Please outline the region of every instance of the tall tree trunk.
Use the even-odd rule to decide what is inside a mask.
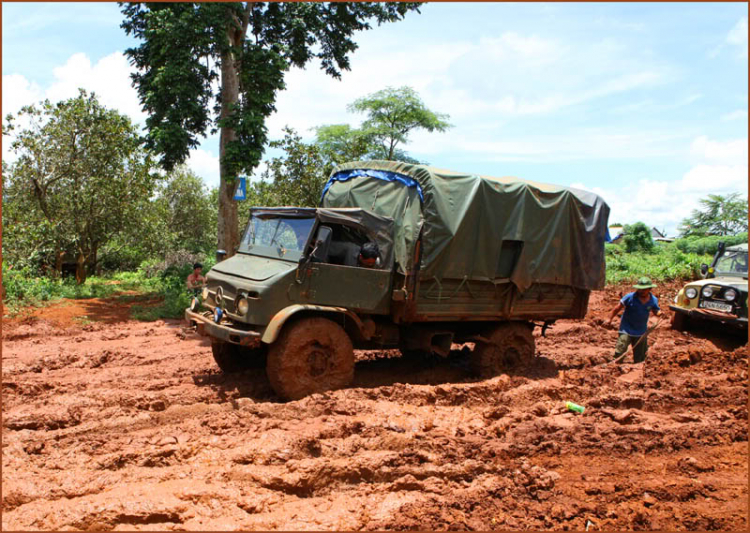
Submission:
[[[91,252],[89,254],[86,259],[87,268],[87,272],[90,277],[96,274],[95,269],[97,263],[98,247],[98,243],[93,243]]]
[[[87,277],[86,266],[86,257],[83,252],[79,251],[76,261],[76,280],[77,284],[82,285],[85,281]]]
[[[233,256],[239,243],[238,213],[237,204],[233,198],[236,185],[236,178],[224,162],[225,155],[228,144],[236,139],[235,129],[222,125],[220,135],[220,178],[218,224],[217,232],[218,240],[218,248],[227,251],[227,257]],[[242,36],[236,28],[230,27],[227,33],[228,40],[231,48],[221,53],[221,107],[220,118],[225,119],[232,113],[232,109],[239,101],[239,78],[235,55],[233,48],[242,46]]]
[[[55,254],[55,267],[56,277],[62,278],[62,274],[63,260],[66,253],[65,251],[56,251]]]

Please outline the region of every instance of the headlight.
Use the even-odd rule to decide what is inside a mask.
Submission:
[[[249,303],[247,299],[246,298],[242,298],[238,301],[237,305],[237,309],[240,315],[246,315],[248,311],[249,307]]]
[[[698,292],[697,289],[693,287],[690,287],[685,290],[685,296],[689,299],[693,299],[697,296]]]
[[[701,293],[704,297],[708,298],[712,296],[713,292],[713,291],[712,287],[708,286],[706,286],[702,289]]]
[[[724,296],[726,300],[731,302],[735,300],[737,297],[737,293],[738,292],[733,289],[729,289],[725,292]]]
[[[209,293],[208,287],[203,287],[201,294],[201,296],[204,301],[208,299]]]

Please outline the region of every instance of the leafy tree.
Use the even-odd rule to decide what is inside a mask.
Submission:
[[[642,251],[645,252],[652,252],[654,249],[654,242],[649,228],[642,222],[637,222],[634,224],[625,226],[624,231],[623,240],[626,251],[630,253]]]
[[[26,106],[16,116],[9,115],[5,129],[16,133],[11,148],[18,157],[8,168],[8,191],[3,203],[9,212],[2,214],[6,239],[10,233],[11,246],[19,247],[15,253],[24,254],[27,246],[38,251],[45,247],[54,253],[58,271],[66,251],[74,253],[76,260],[76,279],[81,284],[96,266],[101,248],[115,238],[134,233],[140,226],[138,213],[147,206],[158,177],[151,173],[152,161],[142,149],[137,130],[128,117],[103,107],[94,95],[81,90],[78,97],[53,104],[46,100],[39,106]]]
[[[701,209],[693,210],[691,216],[683,220],[679,228],[682,237],[694,236],[727,235],[735,235],[748,230],[748,200],[742,198],[740,193],[733,193],[727,196],[711,194],[707,197],[700,200]]]
[[[260,180],[249,184],[247,191],[247,199],[239,208],[240,222],[249,220],[250,208],[254,206],[290,206],[313,207],[318,206],[322,189],[330,171],[325,173],[325,169],[330,164],[317,144],[305,144],[295,130],[287,126],[284,130],[285,134],[284,139],[270,142],[270,147],[283,150],[284,156],[275,157],[266,163],[266,168],[263,172]]]
[[[326,161],[317,145],[303,143],[301,137],[292,129],[286,126],[284,140],[270,142],[270,147],[282,149],[286,155],[271,159],[267,165],[267,169],[264,173],[264,180],[273,182],[272,200],[275,205],[286,205],[308,207],[313,207],[319,204],[321,192],[328,176],[324,171]]]
[[[407,143],[409,132],[420,129],[431,132],[436,131],[442,132],[452,127],[447,121],[448,115],[434,112],[426,108],[416,91],[410,87],[405,86],[395,89],[389,87],[357,100],[348,106],[350,111],[367,114],[361,128],[363,135],[378,147],[373,158],[391,160],[397,159],[398,154],[402,159],[405,154],[397,152],[397,145]]]
[[[333,166],[349,161],[354,161],[368,159],[378,148],[364,132],[347,124],[336,124],[320,126],[315,128],[316,135],[315,144],[326,159],[328,166],[326,174],[330,173]]]
[[[215,210],[211,202],[212,196],[201,178],[182,165],[168,175],[166,181],[158,192],[155,204],[160,224],[164,226],[163,235],[167,236],[167,242],[162,246],[162,250],[185,250],[193,253],[213,251],[216,241]]]
[[[304,2],[234,2],[226,3],[120,3],[125,19],[122,25],[127,34],[143,41],[142,45],[125,51],[138,72],[132,76],[142,104],[147,113],[147,146],[161,154],[161,164],[169,170],[187,158],[190,149],[198,146],[197,138],[209,129],[220,132],[220,178],[218,232],[218,245],[231,254],[239,242],[237,204],[233,200],[236,176],[241,173],[250,174],[260,161],[267,138],[266,119],[275,109],[276,94],[285,87],[284,76],[291,66],[302,67],[315,58],[328,75],[339,78],[342,70],[349,70],[349,54],[358,48],[353,39],[354,32],[370,29],[370,21],[381,23],[399,21],[411,10],[418,10],[419,3],[339,2],[334,3]]]

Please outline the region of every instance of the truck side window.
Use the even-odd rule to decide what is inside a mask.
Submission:
[[[507,278],[511,277],[521,253],[523,246],[523,241],[507,240],[502,242],[501,249],[498,260],[496,271],[496,278]]]
[[[332,237],[328,253],[328,262],[332,264],[355,267],[358,267],[358,258],[363,244],[370,240],[364,232],[360,231],[355,228],[339,224],[331,224],[332,233]]]

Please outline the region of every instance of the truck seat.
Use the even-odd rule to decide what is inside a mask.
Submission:
[[[332,241],[329,247],[328,254],[329,262],[335,264],[350,266],[357,266],[358,262],[358,258],[360,250],[360,246],[354,243],[350,242]]]

